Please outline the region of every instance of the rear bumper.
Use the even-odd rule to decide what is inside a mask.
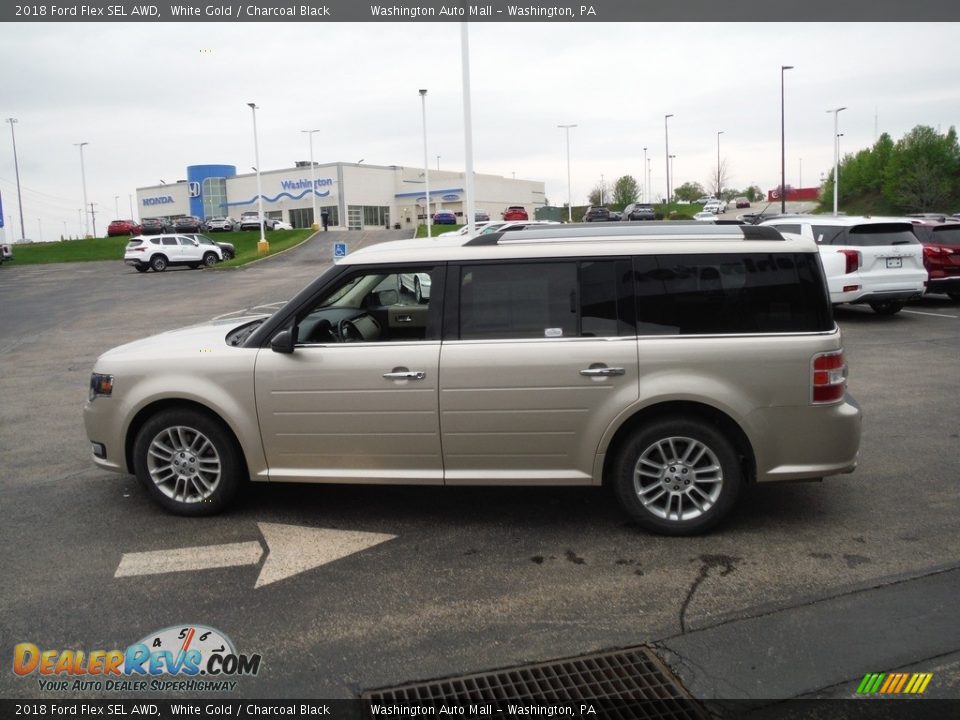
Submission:
[[[855,300],[849,301],[850,304],[864,304],[880,302],[906,302],[920,297],[924,292],[913,290],[911,291],[900,291],[872,292],[862,295]]]
[[[848,392],[843,401],[831,405],[794,407],[762,408],[751,414],[749,422],[754,432],[758,482],[804,480],[852,472],[858,464],[862,419],[861,407]]]
[[[960,275],[951,277],[929,278],[926,290],[927,293],[937,293],[960,292]]]

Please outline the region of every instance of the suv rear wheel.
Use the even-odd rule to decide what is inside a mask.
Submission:
[[[665,535],[690,535],[706,531],[721,521],[734,505],[743,484],[742,474],[733,446],[721,432],[699,420],[677,417],[658,421],[635,431],[621,448],[615,461],[612,485],[622,507],[645,529]]]
[[[178,515],[193,516],[211,515],[221,511],[230,501],[239,487],[242,467],[236,443],[220,422],[205,414],[189,408],[163,410],[146,422],[137,435],[134,447],[134,467],[136,475],[156,500],[168,511]]]
[[[150,262],[150,267],[156,272],[163,272],[167,267],[168,263],[166,257],[159,255],[155,255]]]

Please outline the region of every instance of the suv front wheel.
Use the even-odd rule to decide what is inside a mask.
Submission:
[[[191,409],[167,409],[149,419],[136,436],[133,455],[135,474],[157,501],[166,509],[175,514],[187,516],[211,515],[220,511],[229,503],[239,487],[242,467],[236,443],[220,422],[209,416]]]
[[[660,420],[636,430],[622,446],[614,463],[613,488],[622,507],[646,530],[667,535],[691,535],[707,531],[721,521],[734,505],[743,484],[742,473],[733,446],[721,432],[699,420],[678,418]]]

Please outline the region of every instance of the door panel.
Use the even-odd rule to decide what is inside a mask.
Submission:
[[[441,354],[440,410],[446,484],[591,484],[596,451],[603,433],[615,417],[638,398],[638,374],[636,337],[601,339],[486,341],[445,341]],[[584,375],[581,371],[617,372],[621,368],[624,374]]]
[[[319,346],[300,346],[290,355],[261,349],[256,365],[256,398],[262,438],[271,479],[324,482],[442,484],[443,476],[437,403],[440,341],[434,342],[351,343]],[[422,379],[405,378],[403,374],[421,372]]]

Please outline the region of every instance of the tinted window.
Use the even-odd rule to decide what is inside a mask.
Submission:
[[[865,247],[888,246],[892,245],[915,244],[919,242],[912,231],[912,226],[904,223],[879,223],[875,224],[842,227],[819,225],[812,225],[813,236],[815,240],[824,244]]]
[[[499,339],[565,337],[577,336],[577,268],[574,262],[559,263],[527,263],[475,265],[462,267],[460,281],[460,339]]]
[[[710,254],[638,257],[634,259],[637,299],[638,332],[642,335],[679,334],[718,334],[772,332],[805,332],[826,331],[832,328],[832,317],[818,256],[812,253],[779,254],[765,253]]]
[[[172,246],[177,245],[177,239],[175,238],[168,238],[166,237],[162,239],[162,244],[166,246]]]
[[[934,228],[931,241],[938,244],[951,245],[960,245],[960,225],[956,226]]]
[[[610,337],[635,335],[631,289],[632,267],[630,259],[605,259],[576,262],[491,264],[463,267],[460,277],[460,339],[492,339],[581,337]]]
[[[186,246],[192,246],[194,245],[194,241],[192,239],[185,237],[181,237],[180,240],[180,244]]]

